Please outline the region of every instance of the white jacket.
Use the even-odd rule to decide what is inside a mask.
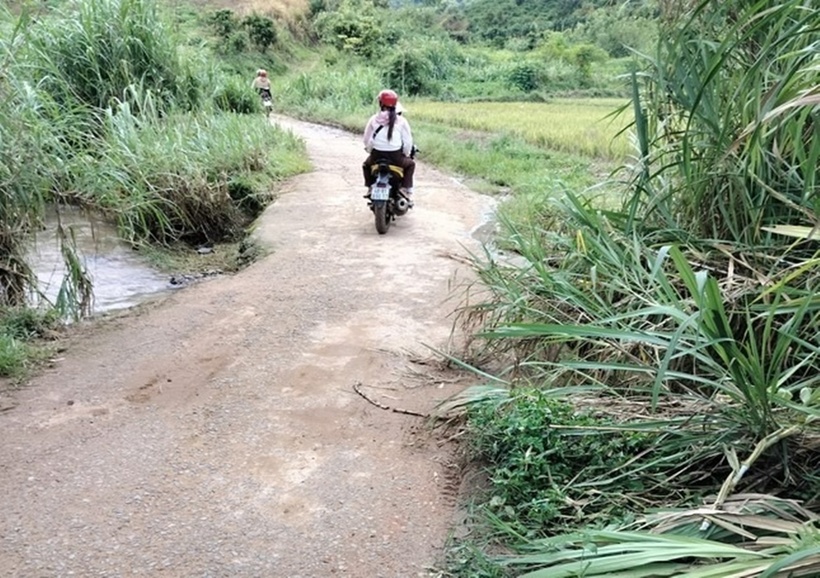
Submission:
[[[369,119],[363,138],[365,149],[369,152],[375,150],[385,152],[397,151],[401,149],[405,155],[410,155],[413,147],[413,138],[409,123],[403,116],[397,115],[395,120],[392,137],[388,140],[389,126],[389,111],[381,111]]]

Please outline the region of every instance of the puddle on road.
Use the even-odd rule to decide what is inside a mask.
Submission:
[[[94,295],[92,312],[96,314],[133,306],[156,294],[170,289],[168,276],[155,270],[117,236],[116,228],[81,210],[61,208],[60,219],[64,227],[73,230],[78,253],[92,279]],[[55,213],[51,212],[46,218],[45,229],[37,233],[35,242],[31,250],[33,268],[37,277],[40,290],[53,302],[56,298],[65,274],[65,269],[56,232],[58,220]]]

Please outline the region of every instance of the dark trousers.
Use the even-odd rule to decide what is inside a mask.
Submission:
[[[371,166],[381,159],[386,159],[390,164],[402,167],[404,174],[401,186],[407,188],[413,187],[413,178],[415,167],[415,161],[400,150],[396,151],[384,152],[373,150],[363,164],[363,169],[365,186],[371,186],[375,181],[375,177],[371,171]]]

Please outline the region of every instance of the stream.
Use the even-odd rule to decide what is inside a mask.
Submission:
[[[119,238],[115,227],[86,212],[74,209],[61,208],[59,218],[53,210],[47,215],[44,229],[37,233],[31,251],[33,268],[37,278],[39,288],[52,303],[56,298],[66,271],[61,253],[57,232],[58,222],[62,221],[64,227],[73,231],[78,253],[92,280],[94,295],[92,313],[97,314],[130,307],[138,304],[152,296],[170,289],[169,277],[153,269],[138,252],[133,250]]]

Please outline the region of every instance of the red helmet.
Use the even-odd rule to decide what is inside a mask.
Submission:
[[[395,107],[398,101],[398,96],[396,92],[392,90],[383,90],[379,93],[378,98],[379,104],[382,106],[391,107]]]

